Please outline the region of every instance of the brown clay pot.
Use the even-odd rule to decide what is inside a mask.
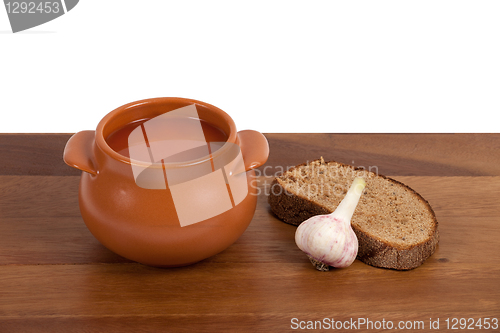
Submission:
[[[212,105],[194,100],[179,98],[156,98],[126,104],[109,113],[99,122],[96,131],[83,131],[75,134],[68,141],[64,151],[64,161],[69,165],[83,171],[79,188],[79,204],[83,219],[91,233],[105,246],[112,251],[124,257],[147,265],[167,267],[189,265],[214,255],[224,250],[237,240],[247,228],[254,215],[257,199],[257,189],[254,169],[266,162],[269,152],[267,140],[261,133],[249,130],[237,132],[234,122],[225,112]],[[166,189],[149,189],[140,187],[135,182],[131,166],[134,160],[115,151],[108,145],[107,139],[113,132],[139,119],[152,118],[168,111],[193,104],[197,107],[199,118],[221,129],[227,136],[228,144],[237,145],[241,150],[246,178],[247,194],[241,201],[224,212],[196,223],[181,226],[172,195],[172,192],[167,183]],[[213,188],[199,188],[198,194],[184,198],[192,209],[196,210],[211,205],[218,195]],[[173,170],[189,170],[193,163],[189,162],[170,163],[167,167]],[[221,155],[225,151],[221,148]]]

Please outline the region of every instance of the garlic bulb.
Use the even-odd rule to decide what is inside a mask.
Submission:
[[[323,271],[328,271],[330,266],[339,268],[346,267],[352,264],[357,255],[358,249],[358,241],[350,222],[366,183],[363,178],[355,178],[346,195],[335,211],[331,214],[314,216],[303,222],[299,226],[296,231],[295,240],[298,247],[307,254],[310,260],[317,269]]]

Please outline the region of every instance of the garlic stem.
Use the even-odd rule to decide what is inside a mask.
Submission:
[[[357,206],[361,195],[366,185],[365,179],[357,177],[359,178],[355,178],[348,191],[346,195],[334,212],[330,214],[333,217],[338,218],[350,225],[350,221],[355,210]]]

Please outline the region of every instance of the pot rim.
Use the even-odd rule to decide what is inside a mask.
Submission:
[[[128,103],[115,109],[102,118],[96,129],[95,141],[97,145],[103,152],[117,161],[136,166],[152,168],[175,168],[192,166],[204,163],[222,154],[229,149],[232,144],[237,144],[237,137],[236,126],[233,120],[227,113],[213,105],[203,102],[197,100],[179,97],[158,97],[152,98],[144,99]],[[225,143],[216,151],[200,158],[181,162],[153,163],[132,159],[118,153],[109,146],[104,136],[104,128],[123,113],[125,110],[146,104],[154,104],[175,103],[177,102],[186,103],[186,105],[200,105],[205,107],[223,119],[229,125],[229,133],[226,133],[228,137]]]

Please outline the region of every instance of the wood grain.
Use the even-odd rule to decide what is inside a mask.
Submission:
[[[469,134],[265,134],[269,141],[271,154],[266,166],[271,166],[276,169],[282,166],[292,166],[322,157],[327,161],[332,160],[364,168],[377,167],[379,173],[386,175],[450,176],[471,176],[500,175],[500,167],[497,154],[492,153],[500,150],[500,134],[474,134]]]
[[[266,175],[273,174],[285,168],[316,159],[322,156],[327,160],[332,160],[366,168],[377,167],[380,173],[386,175],[455,176],[471,176],[500,175],[500,167],[497,156],[493,152],[500,150],[500,134],[378,134],[288,133],[266,133],[271,153],[266,166]],[[0,175],[80,175],[79,171],[65,165],[62,159],[64,147],[71,134],[0,134]]]
[[[68,166],[63,162],[62,158],[65,145],[72,134],[0,134],[0,159],[1,163],[0,170],[0,175],[80,175],[79,171]]]
[[[0,162],[0,234],[0,332],[193,332],[272,332],[291,331],[291,319],[316,321],[331,318],[338,320],[369,318],[374,321],[424,321],[428,332],[429,318],[440,318],[441,332],[446,327],[444,321],[447,317],[500,317],[500,176],[498,168],[499,156],[490,153],[500,140],[494,134],[420,135],[314,135],[270,134],[271,153],[270,168],[261,170],[259,185],[261,192],[253,221],[238,241],[222,253],[191,266],[171,269],[152,268],[132,262],[113,253],[98,243],[86,228],[78,209],[78,177],[56,164],[68,135],[36,135],[36,140],[27,135],[10,140],[8,147],[0,145],[0,156],[15,156],[18,148],[20,155],[30,155],[28,142],[50,148],[40,155],[40,168]],[[353,156],[362,163],[376,165],[388,175],[412,187],[431,203],[438,219],[441,239],[437,251],[420,268],[405,272],[375,268],[356,261],[351,267],[323,273],[315,271],[305,256],[294,244],[295,227],[281,222],[271,213],[267,204],[266,190],[279,166],[292,165],[317,155],[349,159]],[[405,154],[404,147],[417,147]],[[462,145],[462,151],[455,152],[456,145]],[[336,154],[326,155],[332,146]],[[357,331],[378,331],[364,328]],[[406,172],[404,166],[414,166]]]

